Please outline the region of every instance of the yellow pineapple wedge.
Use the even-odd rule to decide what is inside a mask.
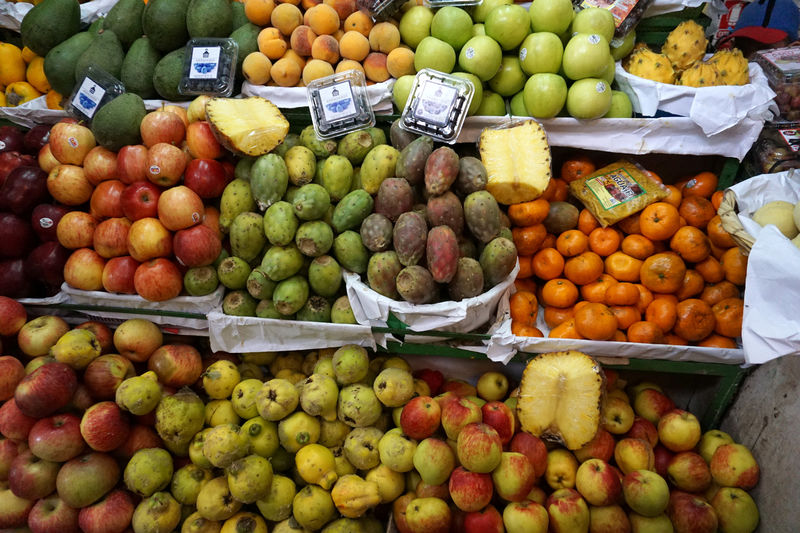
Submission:
[[[220,142],[227,148],[236,153],[251,156],[260,156],[270,151],[283,142],[289,130],[289,122],[272,102],[262,97],[250,97],[246,98],[211,98],[206,105],[206,116],[212,129]]]
[[[525,202],[538,198],[548,186],[551,175],[551,155],[546,133],[539,123],[533,120],[528,120],[518,125],[503,129],[483,129],[479,142],[480,155],[487,172],[487,183],[486,188],[498,202],[507,205]]]
[[[586,444],[596,435],[601,419],[601,404],[604,387],[604,376],[600,366],[593,358],[579,351],[564,351],[541,354],[527,364],[520,384],[517,408],[517,414],[522,429],[536,436],[562,443],[567,449],[574,450]]]

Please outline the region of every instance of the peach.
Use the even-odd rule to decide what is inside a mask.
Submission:
[[[368,37],[370,32],[374,25],[372,20],[367,12],[360,10],[354,12],[350,15],[347,18],[344,22],[343,27],[344,31],[357,31],[366,37]]]
[[[339,45],[340,54],[343,58],[350,59],[357,61],[361,61],[366,58],[370,51],[370,45],[368,39],[360,33],[356,31],[348,31],[340,38]]]
[[[363,63],[365,72],[367,79],[376,82],[386,81],[390,76],[390,75],[387,69],[387,58],[386,54],[379,52],[371,52],[366,58]]]
[[[301,75],[301,68],[298,63],[289,58],[282,58],[275,62],[272,66],[270,73],[271,78],[280,86],[285,87],[291,87],[296,85],[300,79]]]
[[[258,42],[259,51],[265,55],[271,60],[279,59],[284,55],[288,48],[288,44],[285,39],[276,28],[266,28],[259,33]],[[278,35],[277,37],[273,37],[269,34],[264,34],[269,30],[274,30]]]
[[[387,54],[392,50],[399,46],[401,38],[398,28],[389,22],[382,22],[375,25],[371,30],[368,37],[371,50]]]
[[[288,49],[281,58],[289,59],[295,62],[301,70],[304,68],[306,62],[304,58],[299,55],[293,49]]]
[[[300,0],[277,0],[278,3],[281,4],[285,3],[297,6],[300,5]]]
[[[340,20],[344,20],[357,9],[356,0],[323,0],[323,3],[332,7],[336,10],[339,16]]]
[[[299,55],[305,57],[310,56],[313,43],[317,36],[308,26],[300,25],[291,33],[290,44],[292,49]]]
[[[287,3],[281,3],[272,11],[270,19],[272,26],[276,28],[285,36],[291,35],[295,28],[302,25],[303,19],[301,11],[294,5]]]
[[[357,61],[352,60],[348,59],[343,59],[345,60],[340,61],[336,67],[335,72],[338,73],[343,72],[349,70],[357,70],[364,74],[365,74],[363,66]]]
[[[345,32],[340,28],[335,32],[331,35],[338,41],[336,42],[340,41]]]
[[[322,0],[301,0],[301,5],[303,9],[307,11],[307,10],[316,5],[322,4]]]
[[[303,70],[302,76],[303,81],[306,85],[316,79],[334,74],[334,70],[331,64],[325,61],[318,59],[310,59],[307,63]]]
[[[311,52],[312,58],[325,61],[333,65],[339,60],[339,44],[337,40],[330,35],[319,35],[314,41]]]
[[[256,85],[262,85],[269,81],[270,77],[270,71],[272,64],[269,58],[260,52],[252,52],[246,56],[243,62],[242,67],[243,74],[247,81]]]
[[[395,78],[399,78],[404,75],[414,75],[416,71],[414,65],[414,52],[408,48],[398,47],[391,51],[387,56],[386,63],[386,67],[390,75]]]
[[[275,3],[274,0],[244,0],[245,14],[250,22],[258,26],[265,26],[270,23],[271,15],[275,7]]]
[[[309,9],[304,15],[304,24],[308,26],[318,35],[328,35],[332,34],[338,30],[340,25],[340,20],[338,14],[334,8],[328,5],[320,4]]]

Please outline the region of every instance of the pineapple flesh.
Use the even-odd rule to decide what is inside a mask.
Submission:
[[[706,87],[718,85],[718,71],[712,63],[701,62],[696,64],[687,70],[681,73],[680,82],[681,85],[695,87]]]
[[[749,67],[748,62],[739,49],[734,49],[730,50],[721,50],[715,53],[707,62],[715,66],[718,73],[717,81],[717,85],[745,85],[749,83]]]
[[[289,122],[272,102],[262,97],[249,97],[247,98],[212,98],[206,105],[206,115],[211,127],[221,144],[233,152],[250,156],[260,156],[270,151],[283,142],[289,130]]]
[[[594,437],[600,425],[602,398],[605,385],[602,371],[599,364],[588,355],[577,351],[565,351],[541,354],[530,361],[527,365],[520,384],[517,408],[517,414],[522,429],[536,436],[562,443],[567,449],[574,450],[585,445]]]
[[[484,129],[481,134],[479,144],[480,155],[487,172],[487,183],[486,188],[498,202],[507,205],[529,201],[540,197],[547,187],[551,176],[551,154],[545,131],[537,121],[528,120],[518,125],[503,129]]]
[[[688,69],[703,58],[708,44],[703,27],[692,20],[687,20],[679,24],[668,36],[662,48],[662,53],[667,56],[672,63],[674,70],[681,71]]]
[[[676,79],[675,72],[670,61],[665,55],[656,53],[645,47],[637,49],[628,57],[623,65],[625,70],[636,76],[658,82],[669,84],[673,84]]]

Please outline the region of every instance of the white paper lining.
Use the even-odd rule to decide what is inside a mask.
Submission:
[[[246,81],[242,84],[242,95],[247,96],[260,96],[269,100],[281,109],[308,108],[308,100],[305,87],[285,87],[254,85]],[[387,113],[392,113],[392,90],[395,79],[390,79],[383,82],[367,86],[366,90],[369,101],[376,113],[382,112]]]

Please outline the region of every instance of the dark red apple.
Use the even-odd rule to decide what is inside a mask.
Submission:
[[[402,409],[400,419],[400,426],[404,434],[416,439],[421,440],[430,437],[439,429],[441,420],[441,409],[438,403],[432,398],[428,396],[417,396],[409,401]]]
[[[90,199],[90,212],[96,219],[101,220],[114,217],[118,218],[124,216],[121,204],[121,195],[123,191],[127,186],[122,182],[115,179],[101,181],[95,188]]]
[[[489,401],[481,407],[483,422],[492,427],[497,431],[503,445],[509,443],[513,437],[515,432],[515,419],[514,414],[510,407],[504,403],[499,401]]]
[[[425,368],[414,372],[413,375],[416,379],[421,379],[427,383],[430,389],[431,396],[437,395],[440,391],[440,389],[444,382],[444,377],[441,371],[433,369],[429,369]]]
[[[467,513],[464,519],[463,533],[504,533],[503,519],[501,515],[494,506],[488,505],[483,510]]]
[[[105,264],[102,276],[102,283],[105,290],[110,293],[129,294],[136,294],[134,282],[134,275],[140,263],[128,255],[109,259]]]
[[[0,206],[20,216],[29,214],[37,204],[47,201],[49,197],[47,186],[47,174],[37,166],[19,166],[11,171],[0,188]]]
[[[0,482],[7,481],[11,465],[16,457],[21,453],[27,449],[26,445],[24,441],[18,441],[0,436]]]
[[[4,258],[15,259],[24,257],[33,247],[36,242],[35,235],[29,222],[25,219],[11,213],[5,212],[0,214],[0,258]]]
[[[130,423],[127,416],[114,401],[103,401],[93,405],[84,412],[80,426],[82,436],[88,445],[95,451],[108,452],[122,445],[127,438],[130,430]]]
[[[212,159],[193,159],[187,166],[184,172],[184,185],[190,188],[202,198],[207,199],[220,197],[225,187],[229,181],[224,165],[219,161]]]
[[[123,533],[130,524],[135,507],[133,495],[124,489],[116,489],[108,494],[100,501],[92,505],[80,509],[78,516],[78,524],[83,533]]]
[[[15,336],[27,321],[27,313],[24,306],[12,298],[0,296],[0,336]]]
[[[20,128],[13,126],[6,125],[4,126],[0,126],[0,152],[13,151],[22,152],[24,149],[24,134]]]
[[[148,301],[164,301],[179,296],[183,288],[183,276],[177,266],[171,260],[161,257],[140,264],[134,275],[134,283],[137,294]]]
[[[12,356],[0,356],[0,401],[5,401],[12,398],[17,385],[25,377],[25,369],[20,360]]]
[[[667,480],[668,474],[668,466],[675,454],[664,446],[659,443],[653,448],[654,456],[654,467],[656,472]]]
[[[48,461],[42,459],[33,454],[29,449],[17,455],[10,468],[8,481],[9,487],[14,494],[21,498],[35,500],[46,497],[55,490],[55,483],[57,474],[60,468],[60,463]]]
[[[222,248],[222,243],[214,231],[210,228],[202,224],[198,224],[189,228],[180,230],[176,232],[173,238],[173,251],[178,262],[187,267],[198,267],[212,264],[216,260],[220,253]]]
[[[81,414],[84,412],[95,403],[87,387],[81,382],[80,382],[70,402],[66,407],[65,410],[77,414]]]
[[[101,355],[111,353],[113,346],[113,333],[108,326],[100,322],[89,320],[74,327],[77,329],[86,329],[92,332],[95,336],[101,347]]]
[[[529,433],[519,431],[512,439],[510,443],[510,451],[521,453],[527,456],[534,468],[534,469],[537,478],[543,475],[547,466],[547,459],[548,451],[546,446],[541,439]]]
[[[147,180],[146,169],[147,171],[147,147],[143,145],[129,145],[121,148],[117,154],[117,178],[126,184],[131,184],[135,182]]]
[[[25,441],[28,437],[29,432],[38,419],[27,415],[21,411],[14,398],[11,398],[0,406],[0,434],[7,438],[17,441]]]
[[[32,250],[26,259],[25,264],[25,274],[32,283],[44,283],[49,287],[57,291],[60,287],[64,280],[63,273],[64,266],[71,253],[71,252],[55,241],[49,241],[41,244]]]
[[[79,510],[69,507],[56,493],[48,497],[38,500],[32,508],[28,517],[28,527],[32,533],[79,533]]]
[[[31,216],[31,224],[36,235],[42,242],[57,241],[57,233],[56,229],[59,221],[70,210],[65,207],[57,204],[42,203],[33,208]]]
[[[669,498],[669,502],[666,513],[673,525],[675,531],[679,533],[683,532],[690,533],[716,533],[718,525],[718,518],[714,509],[702,496],[678,490],[671,490]]]
[[[163,189],[148,181],[137,181],[127,186],[123,191],[120,198],[121,207],[124,216],[133,221],[149,217],[156,218],[158,213],[158,199]]]
[[[76,457],[84,451],[86,446],[80,431],[80,418],[72,413],[62,413],[41,419],[34,424],[27,437],[28,445],[33,453],[42,459],[57,462],[64,462]]]
[[[24,155],[16,151],[6,151],[4,152],[0,152],[0,186],[2,186],[8,175],[11,171],[20,166],[39,166],[37,163],[37,159],[29,155]]]
[[[50,125],[39,124],[31,128],[23,137],[23,144],[26,153],[35,155],[49,141]]]
[[[29,295],[30,291],[30,284],[25,274],[24,259],[21,258],[17,259],[0,261],[0,295],[13,298],[21,298]]]
[[[141,449],[163,447],[163,442],[151,425],[146,425],[140,422],[142,417],[137,417],[138,423],[132,426],[127,439],[122,445],[113,451],[114,455],[126,461],[130,459],[136,452]],[[149,413],[154,415],[154,412]]]
[[[148,369],[153,371],[158,375],[159,381],[165,385],[178,388],[191,385],[201,376],[203,365],[200,354],[194,347],[186,344],[165,344],[154,351],[148,361]]]
[[[51,414],[69,404],[78,384],[77,377],[74,370],[67,365],[59,362],[52,362],[39,367],[20,382],[15,393],[15,399],[19,408],[24,414],[36,418],[42,418]]]
[[[91,361],[84,371],[83,381],[92,397],[96,400],[113,400],[115,396],[115,391],[125,379],[135,376],[136,372],[130,360],[118,354],[105,354]]]

